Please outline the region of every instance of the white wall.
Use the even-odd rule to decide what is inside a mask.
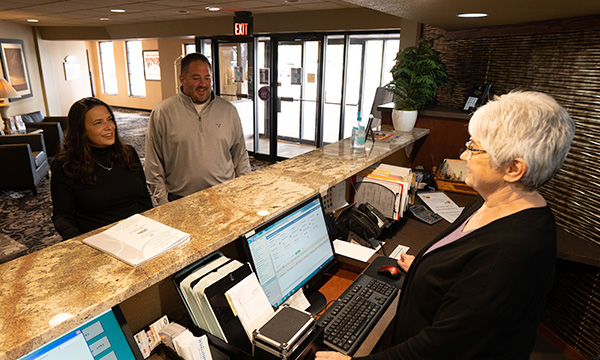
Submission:
[[[28,26],[15,24],[3,21],[0,21],[0,38],[4,39],[19,40],[23,40],[29,78],[33,96],[28,98],[16,99],[10,102],[10,106],[7,112],[8,116],[12,116],[39,110],[46,114],[44,95],[42,88],[39,64],[35,46],[35,42],[32,27]],[[0,75],[4,77],[3,71],[0,66]]]
[[[72,104],[76,101],[84,97],[92,96],[85,42],[81,41],[49,41],[38,39],[38,45],[41,62],[41,65],[48,106],[48,115],[67,115]],[[66,56],[71,56],[75,58],[78,64],[74,66],[79,69],[79,78],[66,79],[64,65]]]

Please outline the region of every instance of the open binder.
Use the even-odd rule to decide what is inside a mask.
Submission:
[[[233,312],[225,295],[226,292],[252,273],[250,266],[228,258],[220,252],[216,252],[185,268],[176,274],[173,281],[195,325],[209,332],[220,339],[233,345],[247,353],[251,353],[251,343],[239,319]]]

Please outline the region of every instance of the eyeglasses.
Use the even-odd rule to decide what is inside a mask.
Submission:
[[[466,150],[473,154],[478,153],[486,153],[486,150],[474,148],[473,145],[473,141],[470,140],[465,143]]]

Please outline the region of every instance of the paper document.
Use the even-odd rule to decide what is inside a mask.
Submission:
[[[402,245],[398,245],[389,256],[391,258],[398,260],[400,259],[402,253],[406,253],[409,249],[409,247]]]
[[[335,253],[364,262],[367,262],[372,255],[378,250],[369,248],[356,244],[351,243],[346,241],[338,240],[334,240],[333,242]]]
[[[418,195],[425,204],[434,212],[438,214],[447,221],[451,223],[455,221],[460,214],[464,208],[459,207],[443,192],[419,192]]]
[[[207,336],[203,335],[200,337],[195,337],[189,330],[185,330],[173,340],[176,351],[179,356],[185,360],[212,360],[212,357]]]
[[[254,272],[245,278],[226,292],[225,294],[233,309],[240,321],[251,342],[253,338],[253,331],[259,328],[273,315],[274,311]]]
[[[302,288],[300,288],[283,303],[286,304],[297,309],[302,310],[306,310],[311,305],[304,293]]]
[[[191,235],[168,226],[139,214],[135,214],[101,233],[89,237],[83,240],[83,242],[97,249],[105,252],[121,260],[132,266],[136,266],[155,257],[160,254],[189,240]]]

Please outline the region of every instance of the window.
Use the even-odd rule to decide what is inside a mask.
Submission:
[[[213,63],[212,58],[212,52],[211,39],[201,39],[200,42],[200,48],[195,50],[198,52],[206,56],[209,61],[211,64]]]
[[[103,92],[105,94],[114,95],[118,94],[118,90],[113,46],[113,42],[100,42],[99,47]]]
[[[358,112],[360,111],[363,120],[368,120],[377,87],[384,86],[391,80],[390,71],[395,61],[395,57],[399,47],[399,33],[368,34],[330,35],[326,37],[327,43],[324,84],[325,88],[325,101],[324,108],[326,121],[323,128],[323,143],[331,143],[340,139],[339,133],[341,128],[341,139],[350,136],[352,128],[356,122]],[[347,67],[344,75],[344,55],[346,43],[346,36],[348,40],[348,52]],[[342,105],[342,87],[345,87],[345,101]],[[337,122],[331,119],[339,119]]]
[[[128,70],[129,91],[129,95],[135,97],[145,97],[146,93],[143,63],[142,45],[142,41],[126,41],[127,64]]]
[[[188,55],[188,54],[196,52],[196,48],[195,44],[191,43],[193,44],[184,44],[184,55]]]

